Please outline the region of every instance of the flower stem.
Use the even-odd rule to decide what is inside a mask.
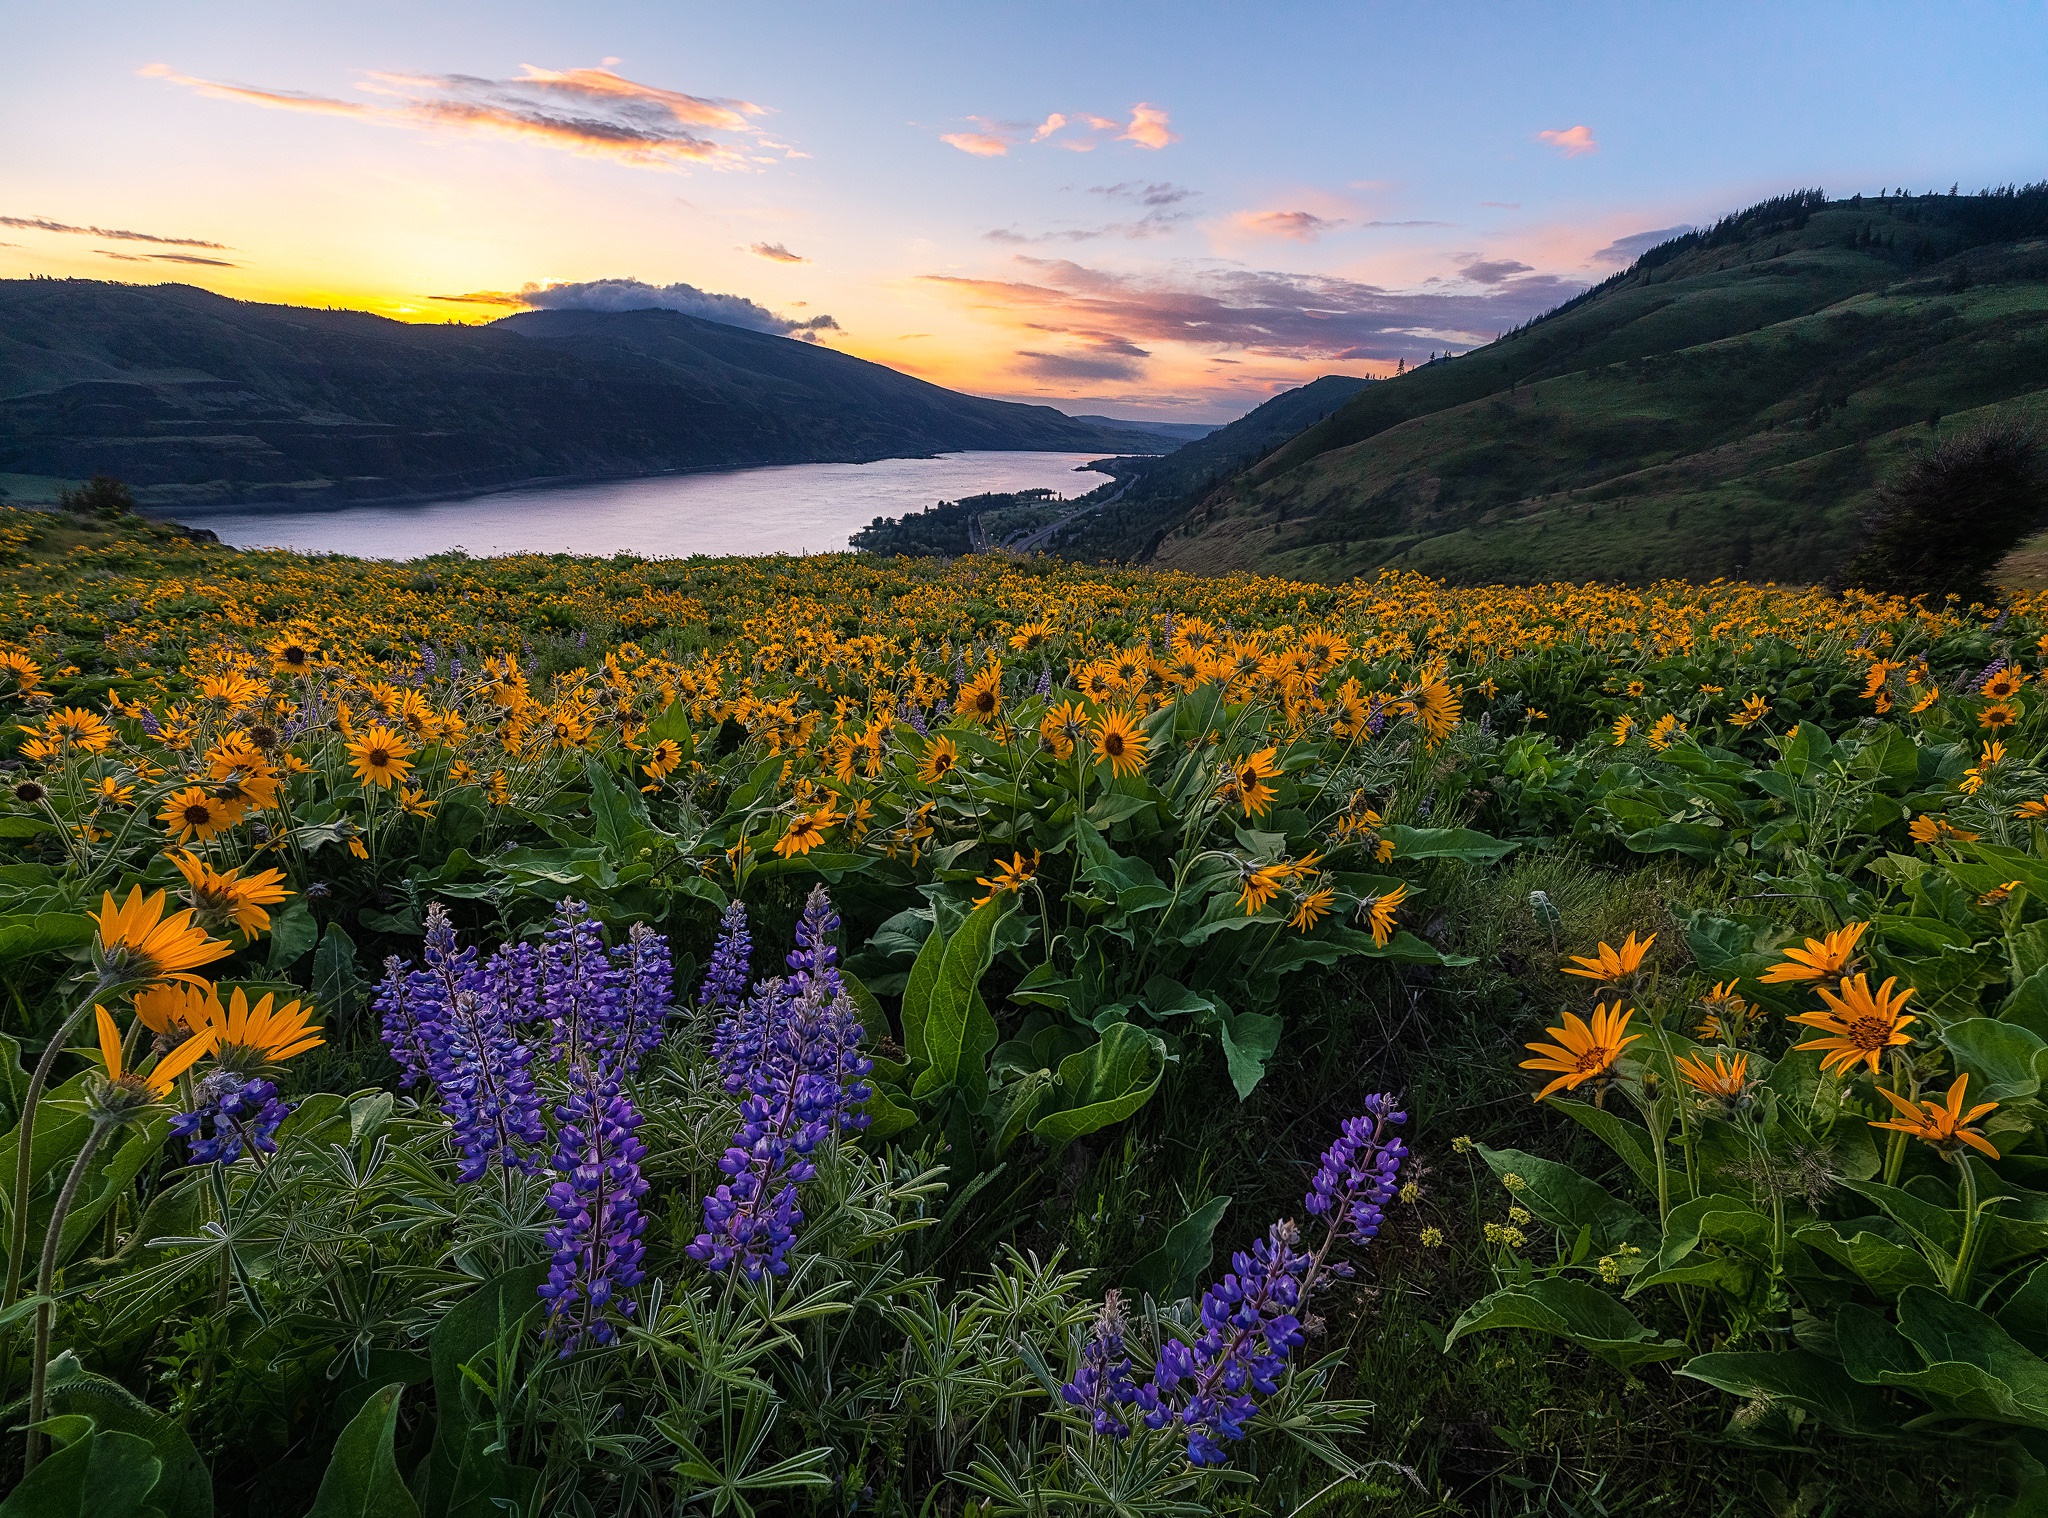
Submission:
[[[1974,1266],[1974,1256],[1981,1240],[1979,1234],[1980,1205],[1974,1167],[1966,1155],[1956,1161],[1961,1170],[1964,1208],[1964,1229],[1948,1290],[1952,1299],[1963,1300]]]
[[[104,976],[94,990],[52,1036],[47,1043],[25,1089],[16,1130],[17,1153],[12,1198],[12,1222],[4,1296],[0,1294],[0,1311],[13,1305],[19,1298],[26,1260],[29,1196],[32,1180],[35,1125],[40,1100],[56,1058],[108,985]]]
[[[63,1184],[47,1226],[40,1262],[37,1289],[44,1298],[36,1310],[29,1410],[23,1472],[32,1471],[40,1460],[42,1436],[38,1426],[45,1416],[47,1368],[54,1303],[49,1299],[54,1287],[64,1225],[91,1160],[113,1124],[104,1119],[95,1121]]]

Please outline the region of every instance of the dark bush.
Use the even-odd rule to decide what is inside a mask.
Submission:
[[[2048,473],[2039,436],[2031,426],[2003,420],[1943,440],[1932,451],[1909,462],[1881,485],[1864,516],[1865,550],[1849,567],[1848,580],[1871,590],[1938,597],[1953,593],[1967,601],[1994,599],[1987,574],[2048,516]]]
[[[134,496],[126,482],[101,473],[96,473],[77,489],[59,488],[58,504],[64,510],[77,515],[111,519],[133,514],[136,508]]]

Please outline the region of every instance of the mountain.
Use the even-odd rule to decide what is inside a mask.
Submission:
[[[1203,438],[1218,430],[1220,424],[1165,423],[1091,415],[1075,414],[1073,420],[1115,432],[1141,434],[1151,438],[1168,438],[1177,446]]]
[[[1193,499],[1329,415],[1372,381],[1333,374],[1280,394],[1233,422],[1156,458],[1119,458],[1108,465],[1124,485],[1115,503],[1060,535],[1056,551],[1070,558],[1128,560],[1149,553],[1170,524],[1183,517]]]
[[[1175,448],[1178,438],[1078,422],[1051,408],[969,397],[824,347],[663,310],[527,312],[481,326],[407,324],[362,313],[243,303],[187,286],[40,279],[0,282],[0,472],[78,479],[99,470],[129,481],[146,507],[178,508],[242,502],[402,499],[550,478],[584,479],[768,464],[859,461],[975,449],[1091,452]]]
[[[1812,582],[1841,567],[1856,550],[1856,514],[1884,475],[1939,435],[2003,412],[2048,420],[2048,184],[1988,193],[1828,200],[1815,190],[1766,202],[1652,249],[1620,274],[1493,344],[1365,388],[1329,416],[1217,484],[1179,513],[1151,556],[1157,564],[1192,569],[1250,569],[1334,581],[1390,564],[1468,582],[1732,575]]]

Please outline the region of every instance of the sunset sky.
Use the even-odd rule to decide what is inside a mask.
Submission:
[[[642,299],[625,280],[736,297],[715,309],[976,393],[1123,415],[1218,421],[1322,372],[1368,373],[1486,340],[1618,268],[1660,234],[1802,185],[1840,195],[2048,178],[2048,5],[2028,4],[1230,4],[502,4],[84,3],[8,7],[0,27],[0,274],[185,281],[241,298],[366,309],[409,320],[488,320],[531,303]]]

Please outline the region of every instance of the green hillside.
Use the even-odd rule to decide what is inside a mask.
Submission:
[[[1464,582],[1733,575],[1803,581],[1823,579],[1854,553],[1856,511],[1890,468],[1945,430],[2008,410],[2048,418],[2048,185],[1985,194],[1825,201],[1817,191],[1767,202],[1648,252],[1630,269],[1494,344],[1363,389],[1332,415],[1184,505],[1151,558],[1187,569],[1247,568],[1332,581],[1391,564]]]

